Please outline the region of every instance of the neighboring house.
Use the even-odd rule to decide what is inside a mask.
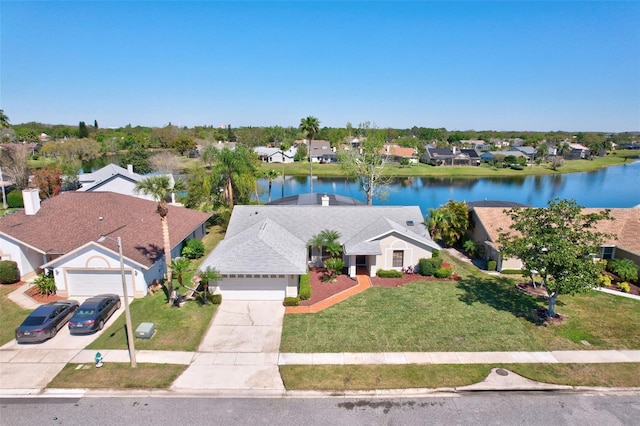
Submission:
[[[337,162],[337,155],[335,151],[331,146],[330,142],[325,140],[312,140],[311,145],[309,150],[309,154],[312,162],[327,163],[332,163]]]
[[[483,140],[460,140],[459,142],[462,147],[467,148],[472,148],[479,152],[491,150],[491,145],[487,143]]]
[[[385,160],[385,161],[401,163],[403,159],[407,160],[411,163],[416,163],[419,161],[415,157],[415,149],[410,147],[402,147],[395,145],[385,144],[381,151]]]
[[[423,155],[421,158],[421,162],[436,165],[452,165],[454,156],[453,150],[448,148],[439,148],[427,146]]]
[[[223,275],[214,292],[221,293],[224,300],[282,300],[287,296],[298,296],[299,277],[307,272],[308,265],[320,263],[322,254],[318,249],[309,247],[308,242],[323,230],[337,231],[340,235],[339,242],[343,248],[343,256],[349,276],[355,277],[357,269],[373,277],[379,269],[401,270],[409,266],[416,266],[420,258],[430,258],[434,249],[440,249],[439,245],[431,239],[424,224],[424,218],[419,207],[363,206],[331,205],[330,196],[322,196],[320,205],[285,205],[235,206],[225,238],[201,264],[201,269],[210,266],[215,268]]]
[[[580,144],[574,143],[569,143],[570,150],[568,153],[564,153],[565,158],[570,159],[588,159],[591,155],[591,151],[586,147]]]
[[[477,149],[473,148],[474,149],[460,149],[460,152],[468,157],[469,161],[469,165],[475,166],[479,166],[481,164],[481,160],[480,155]]]
[[[640,208],[615,208],[611,210],[612,221],[605,220],[598,223],[598,231],[614,236],[605,241],[598,256],[604,259],[619,258],[628,258],[640,266]],[[497,242],[500,232],[509,232],[512,222],[509,216],[504,212],[505,207],[473,207],[471,211],[471,220],[475,225],[471,237],[477,242],[484,246],[485,260],[496,260],[498,271],[505,269],[519,269],[523,266],[519,259],[502,259],[500,255],[500,247]],[[586,208],[582,210],[584,214],[601,211],[602,209]]]
[[[130,296],[141,297],[147,293],[147,287],[155,280],[161,280],[165,271],[162,232],[160,218],[156,211],[157,203],[148,200],[110,192],[65,192],[58,196],[40,202],[37,189],[23,190],[25,209],[0,218],[0,259],[16,261],[22,277],[29,277],[44,270],[53,271],[58,295],[67,297],[90,296],[102,293],[123,294],[117,239],[121,238],[126,279]],[[209,214],[176,206],[169,205],[168,222],[173,256],[179,256],[185,240],[192,238],[201,239],[205,234]],[[107,236],[106,240],[98,242],[101,236]]]
[[[278,148],[273,148],[262,146],[254,148],[254,151],[258,156],[261,161],[271,163],[290,163],[294,162],[294,158],[297,152],[297,147],[290,147],[288,150],[284,151]]]
[[[91,192],[100,191],[113,192],[154,201],[153,196],[142,193],[137,193],[135,190],[136,185],[141,181],[147,178],[148,176],[135,173],[132,166],[128,165],[127,169],[111,163],[94,172],[81,174],[78,175],[78,183],[82,186],[76,191],[81,192]],[[173,176],[169,174],[170,181],[173,186]],[[173,194],[171,202],[175,203],[175,197]]]
[[[487,162],[491,162],[498,157],[503,159],[507,156],[512,156],[516,157],[527,158],[525,154],[520,151],[515,150],[511,151],[494,151],[486,152],[480,155],[481,160]]]
[[[536,152],[537,152],[536,148],[530,146],[526,146],[520,145],[519,146],[515,146],[504,152],[509,154],[506,155],[515,155],[514,152],[518,152],[522,153],[526,157],[528,162],[534,162],[536,157]]]
[[[477,153],[474,154],[474,158],[473,161],[469,154],[464,152],[465,150],[460,150],[455,147],[451,149],[447,148],[437,148],[427,145],[425,152],[421,158],[421,162],[438,166],[462,166],[477,165],[476,162]]]

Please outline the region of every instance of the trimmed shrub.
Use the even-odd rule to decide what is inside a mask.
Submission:
[[[220,294],[214,294],[208,293],[208,298],[212,304],[217,305],[221,304],[222,300],[222,295]]]
[[[602,287],[611,287],[612,283],[612,282],[611,278],[607,275],[600,275],[599,280],[599,285]]]
[[[204,245],[201,240],[195,239],[188,239],[186,244],[183,248],[181,253],[183,257],[190,259],[195,259],[199,258],[203,256],[205,250]]]
[[[16,261],[6,260],[2,260],[0,263],[0,284],[10,284],[18,282],[20,279],[20,274],[17,265]]]
[[[440,268],[435,271],[434,276],[437,278],[450,278],[452,274],[452,270],[447,268]]]
[[[381,278],[402,278],[404,274],[400,271],[394,270],[381,270],[383,269],[376,271],[376,275]]]
[[[22,192],[16,188],[16,189],[11,190],[7,195],[7,203],[8,207],[13,208],[22,208],[24,207],[24,203],[22,195]]]
[[[301,300],[297,297],[285,297],[284,301],[284,305],[287,306],[298,306],[300,301]]]
[[[440,255],[440,250],[436,249],[433,249],[432,252],[432,257],[434,258],[438,258]]]
[[[638,281],[638,266],[634,262],[629,259],[613,259],[608,262],[608,266],[609,270],[625,281]]]
[[[525,275],[525,273],[523,270],[519,269],[503,269],[501,272],[501,274],[510,275]]]
[[[493,260],[491,260],[487,262],[487,270],[490,271],[495,271],[497,267],[497,262]]]
[[[622,292],[629,293],[630,291],[630,287],[629,283],[625,282],[622,282],[617,285],[619,290],[624,291]]]
[[[310,277],[308,272],[307,274],[300,276],[299,291],[299,299],[302,300],[309,300],[311,297],[311,292]]]
[[[38,293],[45,296],[49,295],[56,294],[56,287],[54,278],[52,273],[40,275],[35,279],[33,280],[33,284],[38,287]]]
[[[419,260],[418,267],[418,273],[423,276],[432,276],[435,272],[436,269],[432,262],[429,262],[429,259],[422,258]]]

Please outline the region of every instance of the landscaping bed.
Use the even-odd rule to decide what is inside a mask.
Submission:
[[[324,272],[324,268],[311,268],[309,273],[311,290],[311,298],[307,300],[301,300],[298,306],[309,306],[326,299],[333,295],[341,292],[357,285],[357,281],[344,274],[338,275],[335,282],[323,282],[322,279]]]

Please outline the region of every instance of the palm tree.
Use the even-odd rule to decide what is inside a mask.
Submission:
[[[204,304],[207,304],[207,297],[206,295],[209,284],[209,282],[214,281],[218,281],[222,277],[219,271],[209,265],[205,270],[196,272],[200,279],[201,284],[203,287],[203,294],[202,299]]]
[[[309,162],[310,174],[310,193],[313,193],[313,182],[311,154],[311,145],[314,135],[319,132],[320,121],[315,117],[309,116],[301,120],[299,128],[304,133],[307,138],[309,142],[308,147]]]
[[[157,203],[157,207],[156,211],[160,216],[162,230],[165,259],[167,282],[167,288],[169,296],[169,303],[173,303],[172,265],[171,258],[171,246],[169,234],[168,217],[168,212],[167,199],[170,198],[174,190],[178,189],[178,182],[173,182],[168,175],[158,175],[149,177],[137,183],[135,187],[136,192],[151,196]]]
[[[180,285],[183,286],[183,274],[188,270],[191,263],[190,259],[183,257],[178,257],[171,260],[171,269],[175,274],[177,278]]]
[[[268,202],[272,201],[271,197],[272,189],[272,183],[279,175],[279,174],[276,170],[272,169],[270,169],[264,173],[264,175],[268,180]]]
[[[233,151],[226,148],[221,149],[216,156],[216,161],[212,171],[213,174],[221,177],[224,195],[229,207],[233,207],[234,203],[234,187],[252,191],[255,189],[256,181],[254,173],[255,169],[250,151],[243,147],[239,147]]]

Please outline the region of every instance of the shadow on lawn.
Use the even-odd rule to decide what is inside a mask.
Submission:
[[[466,277],[461,279],[456,283],[460,289],[464,290],[464,294],[459,296],[459,300],[469,305],[478,302],[486,304],[498,310],[509,312],[518,317],[523,318],[533,323],[538,324],[542,323],[535,311],[542,306],[534,297],[516,290],[511,279],[499,277],[495,278],[487,279],[476,277]]]

